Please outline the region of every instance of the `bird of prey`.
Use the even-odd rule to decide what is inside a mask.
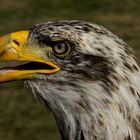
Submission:
[[[62,140],[140,140],[140,70],[135,60],[133,52],[129,46],[111,32],[101,26],[82,21],[49,21],[49,22],[38,24],[30,28],[29,30],[16,32],[6,35],[0,38],[0,82],[5,82],[17,80],[24,80],[25,86],[31,89],[36,98],[48,107],[52,111],[54,115],[61,134]]]

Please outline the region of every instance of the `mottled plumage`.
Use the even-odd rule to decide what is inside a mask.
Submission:
[[[75,21],[54,21],[36,25],[30,29],[30,34],[27,42],[27,46],[32,46],[31,48],[26,50],[28,52],[40,48],[40,51],[37,51],[42,57],[60,66],[61,70],[53,74],[47,75],[39,74],[34,76],[35,79],[31,80],[25,80],[26,86],[31,88],[33,94],[53,112],[56,120],[63,140],[140,140],[140,71],[132,51],[128,46],[128,45],[112,33],[103,27],[98,25],[85,22]],[[70,44],[71,50],[69,54],[64,57],[58,57],[46,48],[53,42],[58,40],[65,40]]]
[[[140,85],[140,75],[139,68],[135,61],[134,57],[130,48],[121,40],[116,36],[101,26],[84,22],[74,21],[56,21],[36,25],[31,29],[29,43],[35,40],[38,42],[39,47],[45,47],[45,43],[48,41],[55,40],[59,38],[69,41],[73,46],[73,50],[69,57],[60,59],[50,56],[49,59],[60,65],[63,69],[61,71],[55,74],[46,76],[38,75],[37,78],[41,80],[27,81],[28,85],[32,88],[33,93],[40,99],[53,111],[61,133],[63,140],[91,140],[95,139],[100,140],[136,140],[140,139]],[[45,53],[43,57],[46,57]]]

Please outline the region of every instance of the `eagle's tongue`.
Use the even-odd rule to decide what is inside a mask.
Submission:
[[[1,68],[0,73],[0,75],[7,74],[5,73],[10,73],[18,71],[18,70],[7,69],[3,70]]]

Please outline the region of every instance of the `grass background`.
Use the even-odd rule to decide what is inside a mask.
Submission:
[[[0,0],[0,35],[1,35],[15,31],[26,29],[32,25],[37,23],[44,22],[51,20],[62,19],[72,19],[85,20],[90,22],[94,22],[100,24],[104,26],[113,32],[127,42],[134,50],[139,62],[140,62],[140,4],[140,0]],[[59,140],[60,138],[56,125],[52,114],[36,101],[32,94],[28,92],[23,89],[23,82],[11,82],[13,83],[0,84],[0,140]]]

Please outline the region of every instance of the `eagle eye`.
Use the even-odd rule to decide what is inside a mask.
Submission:
[[[59,57],[63,57],[67,55],[70,51],[71,50],[70,46],[68,42],[56,42],[58,43],[54,44],[52,48],[55,55]]]

